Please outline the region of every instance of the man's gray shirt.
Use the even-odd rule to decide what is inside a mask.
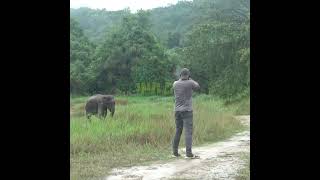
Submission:
[[[174,92],[175,98],[175,111],[192,111],[192,94],[193,90],[196,90],[200,88],[199,84],[195,81],[191,79],[187,80],[183,80],[179,79],[179,80],[174,82],[173,85]]]

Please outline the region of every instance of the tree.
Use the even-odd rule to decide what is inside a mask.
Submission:
[[[167,47],[171,49],[172,48],[181,46],[180,45],[180,40],[181,36],[180,33],[176,32],[172,33],[173,32],[169,32],[168,36]]]
[[[96,72],[98,89],[103,92],[110,92],[115,89],[118,89],[126,93],[130,92],[134,92],[137,83],[159,82],[159,83],[163,84],[168,76],[167,69],[167,59],[164,53],[164,50],[158,42],[154,35],[149,30],[150,24],[148,21],[148,12],[139,11],[136,15],[128,15],[123,18],[119,27],[114,27],[111,33],[107,37],[101,46],[98,47],[95,57],[94,70]]]
[[[248,88],[250,83],[249,78],[249,58],[250,54],[249,41],[249,28],[248,24],[241,24],[241,25],[229,23],[213,23],[202,25],[192,31],[188,36],[188,40],[186,46],[183,50],[183,54],[195,78],[198,79],[202,87],[202,92],[213,94],[228,98],[236,96],[244,90]]]
[[[78,93],[76,94],[87,92],[89,88],[91,79],[93,78],[88,74],[87,69],[87,68],[90,64],[92,60],[92,54],[94,50],[94,44],[90,43],[86,36],[84,35],[82,30],[79,25],[74,19],[70,19],[70,89],[71,93]]]

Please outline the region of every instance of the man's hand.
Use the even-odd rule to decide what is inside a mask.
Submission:
[[[199,84],[195,81],[189,77],[189,80],[193,81],[194,84],[193,87],[194,90],[199,90],[200,88]]]

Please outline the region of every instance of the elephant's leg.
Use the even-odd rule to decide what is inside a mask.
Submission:
[[[90,123],[91,121],[91,114],[89,113],[86,114],[88,120],[89,120]]]
[[[103,118],[105,121],[107,114],[107,109],[105,109],[103,114]]]
[[[98,117],[101,119],[103,116],[104,112],[102,104],[99,104],[98,109]]]
[[[109,108],[109,110],[111,113],[111,117],[113,117],[115,110],[115,106],[113,106]]]
[[[115,102],[114,102],[108,106],[108,109],[111,113],[111,117],[113,117],[115,110]]]

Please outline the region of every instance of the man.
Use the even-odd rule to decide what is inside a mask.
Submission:
[[[175,100],[175,114],[176,132],[173,141],[173,156],[176,157],[182,156],[178,152],[179,143],[183,128],[185,129],[186,156],[188,158],[199,158],[199,156],[194,155],[192,152],[192,142],[193,120],[192,97],[192,91],[200,89],[199,84],[190,78],[190,72],[187,68],[183,68],[181,71],[179,80],[174,82],[173,85]]]

